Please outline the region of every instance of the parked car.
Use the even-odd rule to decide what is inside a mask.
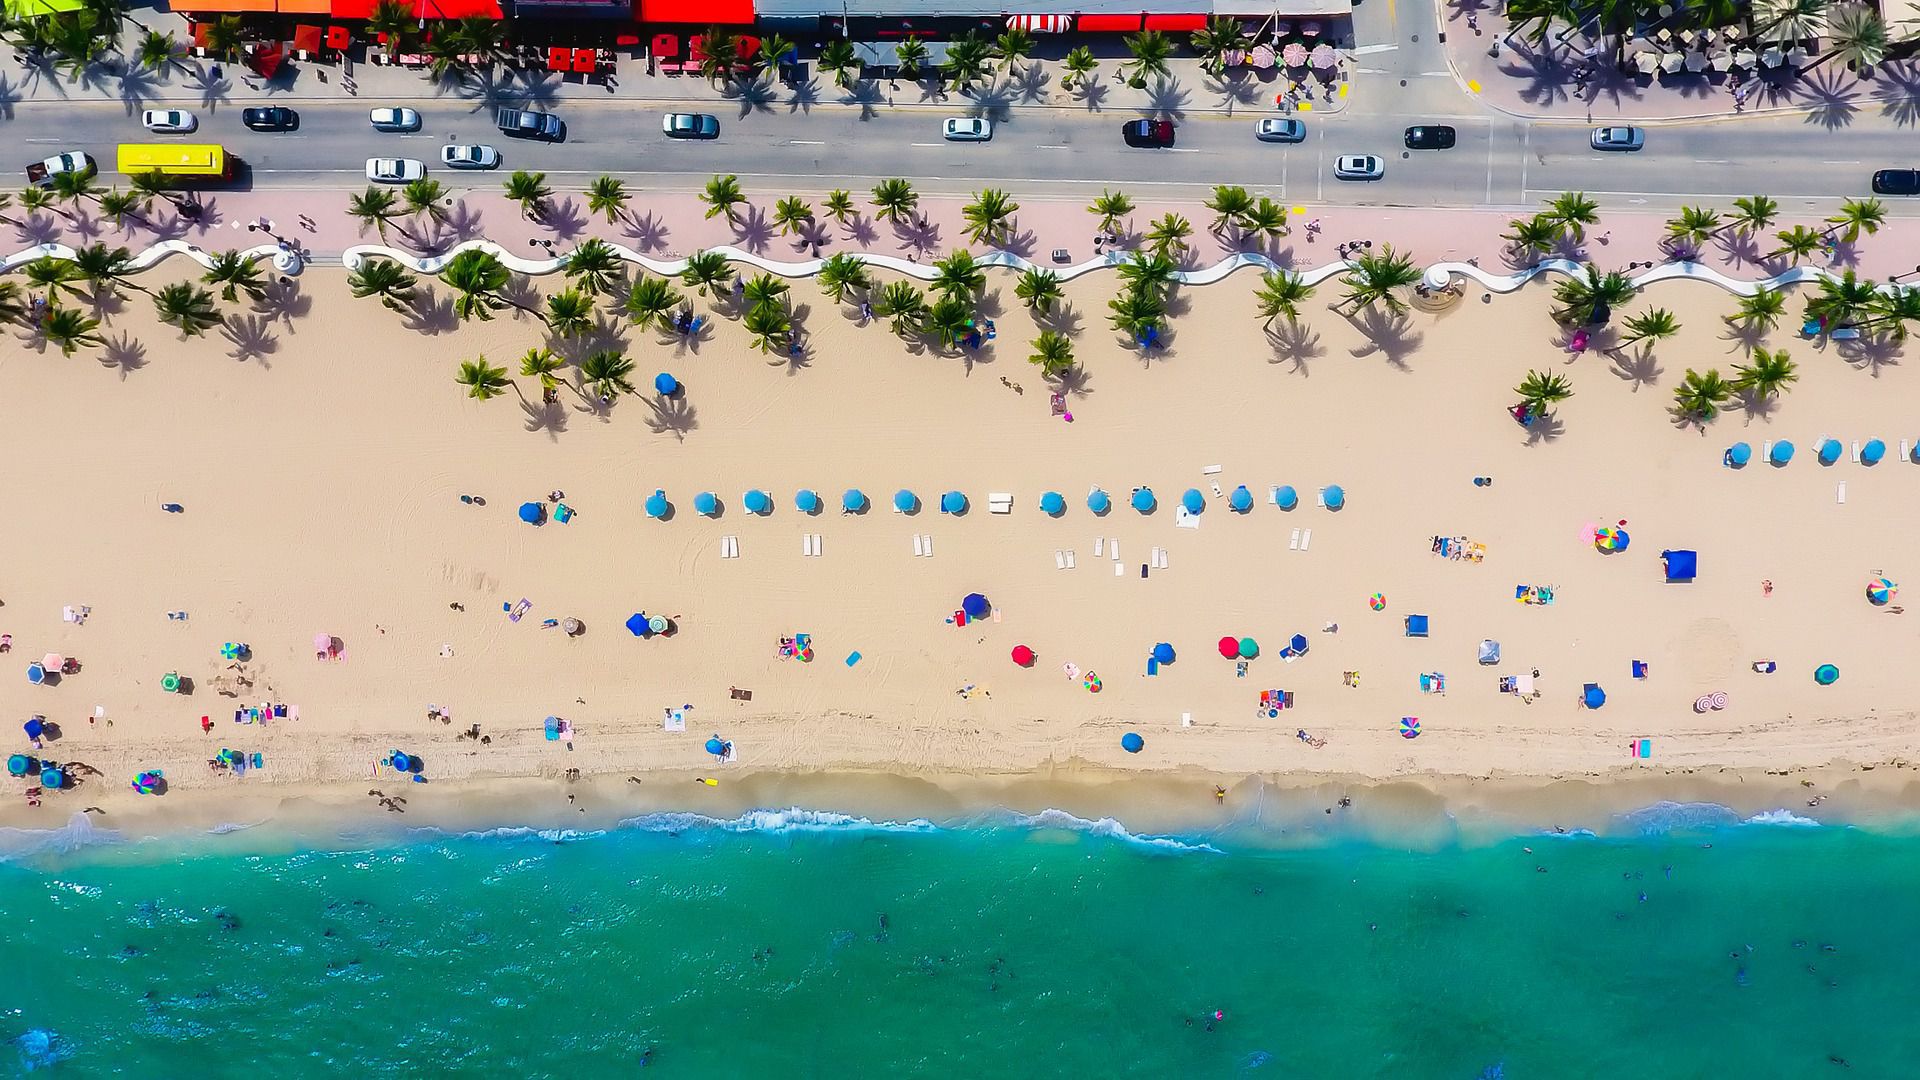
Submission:
[[[1591,134],[1590,144],[1593,149],[1599,151],[1639,151],[1645,144],[1645,130],[1635,127],[1612,126],[1595,128]]]
[[[942,129],[943,139],[950,141],[973,142],[984,142],[992,139],[993,125],[991,120],[979,117],[951,117],[944,120]]]
[[[1334,176],[1340,180],[1363,181],[1372,181],[1381,179],[1384,175],[1384,162],[1380,157],[1372,155],[1343,155],[1336,158],[1334,165]]]
[[[1438,125],[1421,125],[1407,128],[1405,133],[1404,144],[1408,149],[1421,150],[1443,150],[1453,148],[1456,142],[1456,131],[1452,126]]]
[[[241,118],[244,126],[254,131],[284,131],[297,129],[299,121],[297,112],[290,108],[279,106],[270,107],[251,107],[243,109]]]
[[[426,172],[424,163],[416,159],[388,158],[368,158],[366,164],[366,175],[369,180],[384,183],[406,183],[424,178]]]
[[[443,164],[456,169],[492,169],[500,165],[501,156],[495,147],[481,144],[451,144],[442,148],[441,157]]]
[[[25,175],[28,183],[35,186],[45,186],[50,183],[53,176],[66,173],[76,173],[89,177],[97,173],[96,165],[91,156],[83,152],[72,151],[61,153],[26,166]]]
[[[168,109],[164,110],[145,110],[142,114],[142,123],[147,130],[157,133],[182,134],[193,132],[197,127],[197,118],[194,114],[181,110]]]
[[[371,124],[377,130],[385,132],[410,132],[419,130],[422,124],[421,117],[417,111],[408,107],[384,107],[372,109],[370,113]]]
[[[1306,128],[1304,122],[1296,118],[1266,117],[1257,121],[1255,131],[1256,138],[1260,141],[1282,143],[1302,143],[1306,136]]]
[[[1170,120],[1137,119],[1128,121],[1122,127],[1123,139],[1128,146],[1135,147],[1162,148],[1171,146],[1175,139],[1175,126]]]
[[[1920,194],[1920,169],[1885,169],[1876,171],[1872,176],[1871,189],[1876,194],[1908,196]]]
[[[663,117],[662,130],[667,136],[676,138],[709,139],[717,138],[719,131],[719,125],[716,117],[710,114],[694,113],[668,113]]]
[[[564,141],[566,125],[555,115],[543,111],[503,108],[496,112],[496,125],[502,132],[516,137],[533,138],[548,141]]]

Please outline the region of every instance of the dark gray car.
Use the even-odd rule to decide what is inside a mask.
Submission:
[[[566,131],[565,124],[555,115],[541,111],[503,108],[496,113],[496,125],[503,133],[518,137],[539,139],[547,141],[564,141]]]

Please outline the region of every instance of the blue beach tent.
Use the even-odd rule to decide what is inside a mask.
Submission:
[[[1672,549],[1660,552],[1665,568],[1665,574],[1667,582],[1689,582],[1695,579],[1697,568],[1697,551]]]

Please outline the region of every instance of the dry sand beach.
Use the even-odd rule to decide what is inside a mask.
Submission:
[[[1545,285],[1484,304],[1476,290],[1442,314],[1340,316],[1326,285],[1296,331],[1262,335],[1249,273],[1177,294],[1169,346],[1144,359],[1105,327],[1110,278],[1068,286],[1080,368],[1069,380],[1072,423],[1049,413],[1047,384],[1026,360],[1034,326],[1005,273],[988,276],[997,341],[965,357],[907,348],[882,325],[860,327],[804,280],[793,286],[809,349],[803,363],[763,357],[725,317],[692,349],[609,319],[645,384],[669,370],[686,386],[681,399],[624,398],[604,410],[563,388],[556,406],[463,397],[454,366],[481,353],[508,368],[544,335],[527,317],[458,325],[445,308],[419,323],[349,295],[339,270],[309,269],[281,316],[252,316],[237,333],[181,342],[140,297],[107,326],[108,349],[66,358],[13,337],[0,347],[0,471],[17,504],[0,541],[0,629],[13,638],[0,698],[10,718],[42,714],[63,732],[44,754],[103,774],[50,808],[4,807],[8,823],[50,823],[82,803],[236,821],[235,800],[349,802],[393,747],[421,756],[432,782],[406,790],[429,813],[478,781],[545,796],[509,777],[601,776],[608,799],[630,773],[651,782],[719,775],[722,801],[789,798],[808,774],[889,774],[909,806],[922,780],[1021,802],[1018,784],[1146,771],[1183,791],[1260,774],[1318,791],[1320,783],[1510,777],[1519,813],[1544,779],[1820,771],[1824,780],[1879,765],[1878,799],[1904,803],[1920,680],[1904,663],[1920,625],[1863,597],[1868,573],[1907,575],[1920,466],[1815,463],[1814,438],[1911,440],[1910,375],[1891,346],[1870,362],[1774,332],[1800,364],[1800,383],[1758,414],[1733,408],[1700,434],[1667,413],[1681,370],[1738,363],[1721,318],[1734,301],[1708,284],[1661,285],[1641,299],[1673,310],[1684,329],[1642,363],[1558,349]],[[249,701],[297,704],[300,717],[236,725],[236,699],[214,692],[226,641],[251,645]],[[1567,373],[1576,394],[1531,435],[1507,415],[1514,385],[1533,368]],[[1789,438],[1802,450],[1787,468],[1722,466],[1729,443]],[[514,511],[558,488],[576,517],[534,528]],[[30,686],[21,670],[49,651],[81,662],[58,686]],[[1221,635],[1256,637],[1264,649],[1243,678],[1214,648]],[[1698,549],[1698,581],[1663,583],[1660,550]],[[239,779],[205,764],[222,747],[262,754],[266,766]],[[622,626],[636,610],[673,616],[676,634],[641,641]],[[996,616],[958,629],[948,620],[970,590],[991,598]],[[1189,486],[1208,492],[1199,529],[1176,528],[1174,507]],[[1623,519],[1633,546],[1606,557],[1583,535]],[[173,788],[165,800],[135,798],[126,779],[161,767]],[[1436,533],[1485,544],[1477,564],[1432,554]],[[1538,701],[1497,692],[1498,677],[1537,670]],[[1251,513],[1230,514],[1214,482],[1256,492]],[[717,766],[701,746],[716,731],[737,745],[738,761]],[[864,516],[838,513],[839,492],[859,486],[875,503]],[[813,662],[778,658],[778,641],[811,634]],[[649,520],[642,501],[659,487],[676,506],[671,521]],[[809,518],[791,504],[796,488],[820,490],[827,512]],[[1517,584],[1553,586],[1551,607],[1516,603]],[[1280,483],[1302,492],[1302,507],[1282,513],[1265,498]],[[1114,512],[1095,518],[1083,501],[1094,484],[1114,494]],[[1276,718],[1255,708],[1268,687],[1296,697]],[[1148,651],[1164,640],[1179,658],[1148,678]],[[1141,483],[1161,502],[1149,517],[1124,505]],[[741,510],[747,488],[774,494],[765,518]],[[662,731],[663,709],[691,704],[684,733]],[[573,725],[571,746],[543,737],[549,714]],[[935,511],[950,488],[970,497],[964,517]],[[889,511],[902,486],[925,504],[915,517]],[[1062,673],[1067,662],[1101,676],[1097,695]],[[1338,513],[1313,505],[1327,483],[1348,493]],[[344,655],[316,660],[315,634],[336,636]],[[717,520],[693,512],[701,490],[721,496]],[[1311,648],[1292,664],[1276,653],[1297,632]],[[1411,613],[1432,617],[1430,638],[1403,635]],[[1046,490],[1067,496],[1059,519],[1037,509]],[[1604,709],[1581,707],[1585,682],[1606,688]],[[1013,493],[1012,514],[987,513],[989,492]],[[1499,665],[1475,663],[1484,638],[1502,643]],[[1445,673],[1445,695],[1421,693],[1420,673]],[[587,628],[573,639],[540,621],[572,617]],[[1726,709],[1696,714],[1696,697],[1726,692]],[[160,689],[170,670],[191,680],[189,696]],[[64,604],[91,607],[84,625],[62,622]],[[1038,652],[1029,670],[1008,659],[1016,643]],[[1817,687],[1812,671],[1830,661],[1843,676]],[[500,609],[524,597],[532,608],[515,624]],[[1084,801],[1124,810],[1110,790]],[[489,745],[455,737],[477,723]],[[1154,547],[1168,566],[1140,574]]]

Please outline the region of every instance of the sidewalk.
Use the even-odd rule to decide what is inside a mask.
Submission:
[[[1557,24],[1538,47],[1516,34],[1509,43],[1507,17],[1493,12],[1490,0],[1433,0],[1440,8],[1448,64],[1460,85],[1486,107],[1520,118],[1647,123],[1729,119],[1736,116],[1810,114],[1820,123],[1838,127],[1858,114],[1875,114],[1900,126],[1912,126],[1920,112],[1920,64],[1905,60],[1880,66],[1865,80],[1835,60],[1796,75],[1782,68],[1744,81],[1748,93],[1738,113],[1727,73],[1684,73],[1647,80],[1614,69],[1611,41],[1574,35],[1563,40],[1564,28]],[[1587,49],[1597,49],[1593,75],[1582,84],[1577,73],[1588,68]]]

